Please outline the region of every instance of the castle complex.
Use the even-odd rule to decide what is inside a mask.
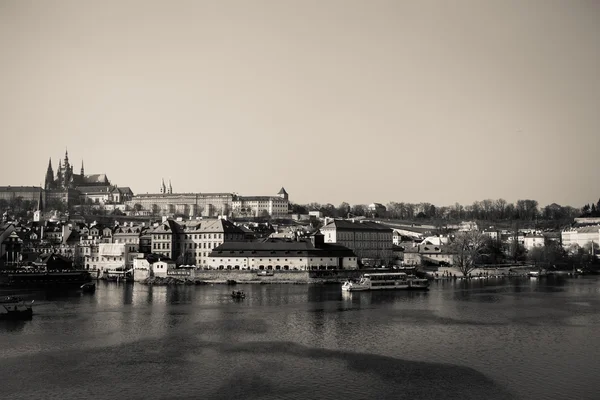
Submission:
[[[111,184],[106,174],[85,174],[83,160],[79,173],[75,173],[74,167],[69,160],[68,152],[65,151],[64,159],[59,160],[55,172],[50,158],[48,165],[43,187],[0,187],[0,198],[8,201],[19,198],[38,202],[40,209],[56,207],[59,202],[69,206],[85,204],[102,208],[110,212],[118,210],[128,215],[137,215],[141,216],[152,215],[198,217],[230,216],[236,218],[261,217],[286,218],[289,213],[289,203],[288,194],[283,186],[276,195],[266,196],[242,196],[232,193],[174,193],[171,181],[166,185],[163,178],[158,193],[134,195],[130,187],[121,187]]]
[[[55,175],[52,166],[52,160],[50,159],[46,173],[44,187],[46,194],[46,201],[59,200],[69,205],[76,204],[118,204],[130,199],[133,194],[131,190],[127,187],[119,187],[112,185],[105,174],[96,174],[86,175],[84,171],[84,165],[82,160],[80,173],[76,174],[72,165],[69,160],[68,151],[65,151],[64,160],[59,160],[57,169]]]

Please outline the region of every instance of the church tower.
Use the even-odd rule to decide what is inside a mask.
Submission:
[[[172,188],[171,181],[169,178],[169,182],[168,193],[171,194],[173,193]]]
[[[80,172],[81,176],[84,176],[84,163],[82,159],[81,170]]]
[[[45,185],[44,185],[46,190],[53,188],[54,184],[54,174],[51,162],[51,158],[50,157],[46,174],[45,181]]]
[[[63,182],[63,177],[61,161],[60,159],[59,162],[56,175],[57,186],[60,188],[62,186]]]
[[[160,192],[161,194],[165,194],[166,192],[166,188],[164,180],[164,177],[162,180],[161,189],[160,187]]]
[[[66,149],[65,153],[64,166],[63,165],[64,170],[63,177],[64,180],[63,185],[64,188],[69,188],[71,183],[72,173],[72,167],[69,163],[68,155],[68,151]]]

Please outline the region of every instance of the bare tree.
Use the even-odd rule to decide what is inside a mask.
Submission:
[[[450,246],[450,247],[454,254],[454,265],[464,276],[468,276],[476,267],[476,263],[485,255],[484,250],[486,246],[486,237],[478,231],[458,232]]]

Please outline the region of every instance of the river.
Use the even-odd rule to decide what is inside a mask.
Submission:
[[[433,282],[429,292],[368,292],[342,293],[339,285],[237,285],[235,290],[244,290],[248,297],[237,301],[230,298],[232,287],[224,285],[156,287],[99,282],[95,295],[74,293],[58,296],[43,292],[29,293],[26,298],[35,299],[34,320],[19,322],[0,321],[0,399],[10,399],[302,399],[597,399],[600,391],[600,347],[597,343],[600,330],[600,281],[596,276],[567,279],[518,279]]]

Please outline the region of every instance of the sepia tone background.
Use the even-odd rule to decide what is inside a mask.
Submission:
[[[0,176],[1,185],[41,185],[49,158],[62,158],[66,146],[76,169],[83,158],[87,170],[107,173],[115,184],[131,186],[135,193],[157,192],[162,177],[172,179],[174,191],[228,192],[273,194],[284,185],[295,202],[427,201],[437,204],[467,203],[484,198],[534,198],[544,205],[553,202],[578,206],[598,197],[597,147],[600,130],[600,2],[594,1],[311,1],[0,1],[0,125],[3,161]]]

